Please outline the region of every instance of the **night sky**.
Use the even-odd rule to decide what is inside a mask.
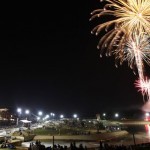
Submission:
[[[53,111],[58,113],[70,114],[74,112],[85,115],[94,114],[101,112],[126,110],[141,107],[143,103],[141,95],[134,86],[134,82],[138,77],[133,74],[132,70],[128,67],[126,63],[121,66],[117,69],[115,66],[114,58],[99,57],[100,52],[96,47],[98,43],[100,36],[91,35],[91,31],[94,26],[98,24],[98,20],[89,21],[91,10],[102,7],[102,3],[97,0],[79,0],[75,1],[51,1],[48,3],[22,4],[16,5],[16,7],[6,7],[1,10],[0,29],[0,107],[11,107],[15,110],[17,107],[28,108],[35,111],[38,110]]]

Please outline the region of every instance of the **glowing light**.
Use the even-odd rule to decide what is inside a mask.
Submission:
[[[77,118],[77,114],[74,114],[73,117],[76,118]]]
[[[17,111],[20,115],[22,111],[22,109],[20,108],[18,108]]]
[[[28,114],[31,112],[28,110],[26,110],[25,113]]]
[[[104,118],[106,115],[106,113],[103,113]]]
[[[115,117],[118,118],[119,116],[118,112],[117,114],[116,112]]]
[[[37,117],[37,120],[40,120],[40,117]]]
[[[61,120],[63,117],[64,119],[64,115],[60,115]]]
[[[146,115],[144,116],[149,117],[150,115],[148,112],[144,114]]]
[[[56,115],[54,113],[50,113],[50,115],[54,117]]]
[[[39,111],[38,114],[40,116],[42,116],[43,112],[42,114],[42,111]]]

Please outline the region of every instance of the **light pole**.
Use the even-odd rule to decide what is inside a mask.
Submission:
[[[106,113],[103,113],[103,119],[107,119],[104,117],[106,117]]]
[[[22,112],[22,109],[20,108],[18,108],[17,111],[20,116]]]
[[[26,111],[25,109],[25,114],[28,116],[30,113],[31,112],[27,109]],[[28,120],[27,116],[26,119],[27,120]]]
[[[42,121],[42,117],[43,113],[44,112],[40,111],[38,113],[38,118],[37,119],[39,122],[40,124]]]
[[[16,122],[17,127],[18,125],[20,115],[21,117],[22,110],[23,109],[19,108],[17,110],[18,114],[17,121]]]
[[[51,115],[54,120],[55,114],[55,113],[50,113],[50,117]]]

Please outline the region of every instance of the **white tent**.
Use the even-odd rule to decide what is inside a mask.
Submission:
[[[26,123],[31,123],[33,121],[25,120],[20,120],[21,122]]]

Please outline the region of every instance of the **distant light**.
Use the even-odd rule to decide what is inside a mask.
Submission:
[[[150,115],[148,112],[144,114],[146,115],[144,116],[149,117]]]
[[[39,111],[38,114],[40,116],[43,114],[42,111]]]
[[[54,113],[50,113],[50,115],[54,117],[56,115]]]
[[[21,114],[22,110],[23,109],[19,108],[18,107],[17,112]]]
[[[46,117],[46,119],[49,118],[49,115],[46,115],[45,119]]]
[[[37,117],[37,120],[40,120],[40,117]]]
[[[115,115],[116,118],[120,116],[119,115],[117,112]]]
[[[63,117],[64,119],[64,115],[60,115],[61,120]]]
[[[103,113],[103,116],[106,116],[106,113]]]
[[[76,118],[77,118],[77,114],[74,114],[73,117]]]
[[[28,110],[26,110],[25,113],[28,114],[31,112]]]

